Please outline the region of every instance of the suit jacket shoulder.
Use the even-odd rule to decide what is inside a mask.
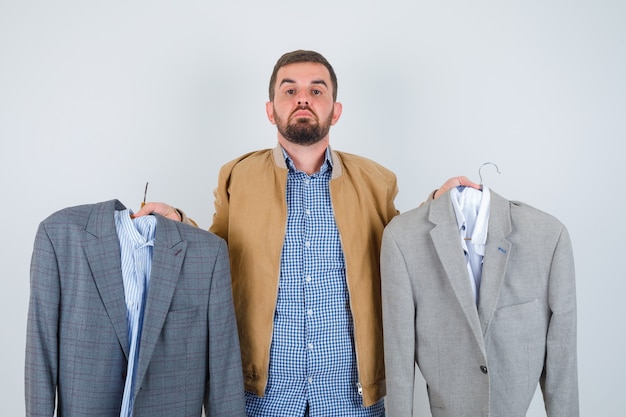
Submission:
[[[510,200],[509,204],[511,212],[511,217],[520,221],[529,222],[539,222],[544,226],[548,225],[557,228],[565,227],[563,223],[558,218],[553,215],[520,201]]]

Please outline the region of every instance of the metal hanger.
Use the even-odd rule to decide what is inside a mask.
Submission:
[[[146,202],[147,193],[148,185],[150,183],[146,182],[145,188],[144,191],[144,195],[143,200],[141,203],[140,207],[142,208],[145,206]],[[130,214],[131,219],[133,219],[133,213]]]
[[[479,170],[480,186],[480,187],[482,191],[483,181],[481,171],[484,166],[487,165],[493,165],[495,168],[498,174],[502,174],[501,173],[498,167],[495,163],[489,162],[485,162],[480,166]]]
[[[144,195],[143,200],[141,204],[141,208],[143,208],[144,207],[146,203],[146,200],[148,185],[150,183],[146,182],[144,193]]]

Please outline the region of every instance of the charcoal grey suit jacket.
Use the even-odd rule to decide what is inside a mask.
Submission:
[[[58,416],[119,416],[123,392],[129,347],[125,301],[121,270],[120,247],[114,221],[114,210],[126,209],[118,200],[67,208],[52,215],[41,223],[36,236],[31,266],[31,290],[27,330],[25,389],[27,416],[52,416],[56,407]],[[203,408],[208,416],[244,416],[243,382],[237,331],[232,300],[228,254],[225,242],[211,233],[158,216],[157,222],[150,283],[146,301],[133,413],[134,417],[147,416],[200,416]]]
[[[508,201],[491,190],[491,204],[478,307],[473,297],[455,215],[449,193],[393,219],[384,231],[381,258],[385,355],[387,388],[386,407],[388,417],[409,417],[413,415],[414,372],[416,362],[426,381],[432,415],[436,417],[524,417],[539,382],[542,389],[548,417],[575,417],[579,415],[578,402],[576,342],[576,308],[574,266],[570,240],[567,230],[556,218],[522,203]]]

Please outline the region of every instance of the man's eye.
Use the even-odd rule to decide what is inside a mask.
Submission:
[[[315,89],[311,92],[315,95],[321,95],[322,93],[322,91],[317,89]]]
[[[295,93],[295,89],[289,89],[285,91],[287,93],[285,94],[292,95]]]

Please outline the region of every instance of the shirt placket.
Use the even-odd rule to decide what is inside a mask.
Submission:
[[[313,228],[313,211],[314,191],[316,176],[303,175],[302,183],[303,189],[303,194],[302,206],[304,227],[303,252],[304,256],[303,281],[305,335],[304,346],[306,354],[306,377],[307,391],[310,393],[315,382],[315,323],[314,325],[316,307],[314,301],[313,290],[314,284],[314,253],[317,249],[315,246]]]

